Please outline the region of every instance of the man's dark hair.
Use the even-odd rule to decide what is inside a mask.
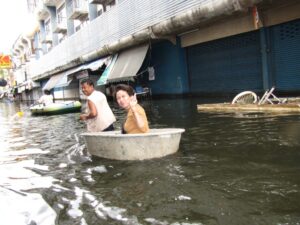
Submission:
[[[86,83],[87,84],[90,86],[93,86],[94,88],[94,82],[90,79],[85,79],[80,82],[81,84],[81,85]]]
[[[44,94],[49,95],[52,93],[48,90],[46,88],[44,91]]]

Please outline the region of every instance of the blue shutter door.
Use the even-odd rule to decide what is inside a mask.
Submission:
[[[271,42],[271,57],[272,61],[271,66],[272,75],[274,82],[277,91],[300,91],[300,20],[296,20],[290,22],[274,26],[270,28],[271,36],[270,34]]]
[[[216,92],[221,93],[231,93],[240,92],[246,90],[259,91],[263,89],[260,47],[260,39],[259,32],[255,31],[204,43],[187,48],[187,56],[190,84],[190,89],[192,93],[212,93]]]

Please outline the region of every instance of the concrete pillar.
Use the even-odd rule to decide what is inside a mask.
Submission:
[[[102,4],[103,10],[103,12],[106,12],[106,4]]]
[[[71,36],[74,32],[75,34],[74,22],[71,18],[70,20],[69,18],[72,13],[73,9],[73,1],[71,0],[67,0],[65,1],[66,3],[66,9],[67,25],[67,36]]]
[[[260,31],[260,39],[261,57],[262,67],[263,85],[263,89],[266,90],[271,88],[271,84],[272,82],[270,78],[269,61],[269,50],[270,52],[268,45],[266,32],[266,28],[261,28]]]
[[[52,44],[53,47],[57,45],[58,45],[59,41],[58,43],[58,35],[57,33],[53,33],[53,31],[57,25],[57,24],[56,8],[55,7],[51,7],[47,6],[47,8],[50,14],[51,28]]]
[[[47,38],[46,37],[45,27],[45,23],[44,20],[41,20],[39,21],[40,25],[40,37],[43,39]],[[43,43],[42,46],[42,51],[44,55],[47,51],[47,47],[45,43]],[[39,42],[41,41],[40,39]]]
[[[97,5],[95,4],[90,4],[88,3],[89,16],[89,20],[91,21],[95,19],[97,16]]]
[[[41,49],[38,48],[38,42],[39,44],[38,35],[36,32],[34,35],[34,42],[33,46],[34,44],[35,54],[35,59],[39,59],[40,57],[40,53]]]

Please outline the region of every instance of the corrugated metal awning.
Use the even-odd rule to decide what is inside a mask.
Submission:
[[[61,87],[65,87],[69,85],[71,83],[73,79],[72,76],[69,80],[68,78],[68,74],[66,72],[63,77],[58,81],[54,87],[57,88]]]
[[[149,46],[150,45],[147,44],[140,46],[126,50],[120,53],[111,71],[108,76],[107,81],[109,82],[113,82],[125,80],[128,80],[135,76],[140,68],[143,62],[147,52]]]
[[[106,84],[108,76],[110,73],[117,59],[118,55],[116,55],[118,54],[114,55],[112,59],[108,62],[110,63],[108,63],[106,68],[97,82],[97,86],[104,85]]]
[[[55,75],[51,77],[42,89],[45,90],[50,90],[55,87],[56,84],[62,79],[65,74],[65,72],[61,73]]]
[[[68,77],[63,79],[65,79],[65,83],[66,85],[65,86],[69,85],[66,82],[68,82],[70,83],[74,77],[73,75],[74,75],[81,71],[89,69],[92,71],[95,71],[102,67],[104,63],[105,64],[107,65],[111,63],[111,58],[110,56],[108,57],[102,58],[95,61],[91,62],[87,64],[84,64],[74,68],[67,70],[65,76],[67,76]]]
[[[84,65],[84,69],[89,69],[93,71],[94,71],[100,68],[104,64],[108,65],[110,63],[111,59],[111,57],[105,57],[107,58],[102,58],[92,62],[88,64],[86,64]]]

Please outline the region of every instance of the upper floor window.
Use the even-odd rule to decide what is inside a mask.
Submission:
[[[49,20],[45,22],[45,34],[48,35],[51,33],[50,20]]]
[[[35,8],[38,6],[39,0],[27,0],[27,4],[28,10],[30,13],[34,13]]]
[[[111,9],[116,3],[116,2],[117,1],[113,0],[108,4],[106,5],[106,9],[107,11]]]
[[[85,9],[86,8],[87,10],[88,6],[88,1],[86,0],[73,0],[73,8],[78,8]]]
[[[59,24],[66,23],[66,11],[65,4],[62,4],[57,10],[57,23]]]
[[[97,4],[97,15],[99,16],[104,12],[103,5],[99,4]]]

